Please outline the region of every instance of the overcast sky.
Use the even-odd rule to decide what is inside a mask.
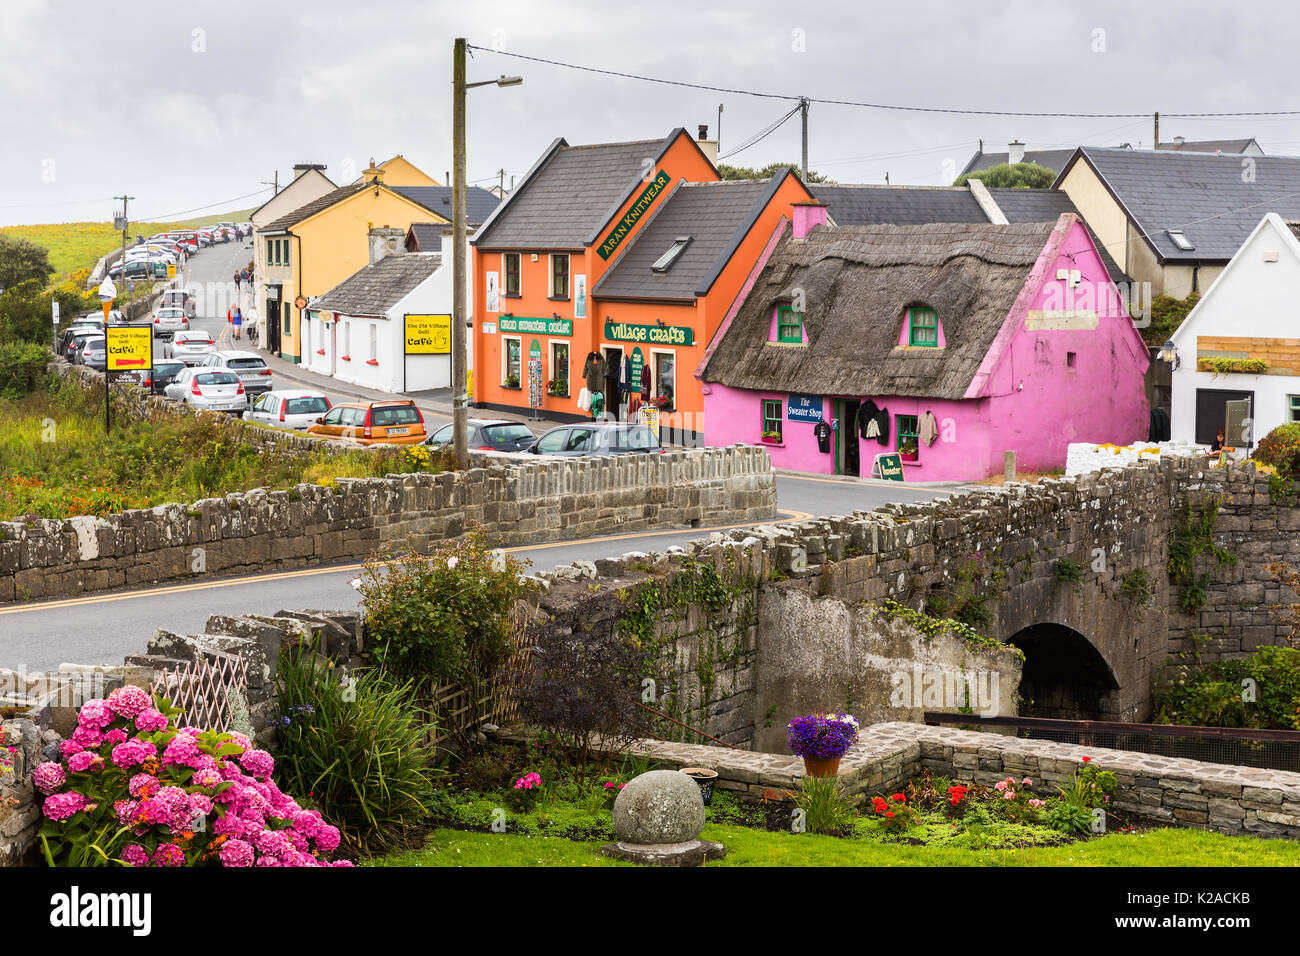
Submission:
[[[123,189],[135,197],[130,218],[177,218],[256,206],[267,198],[277,169],[283,186],[295,162],[323,162],[336,183],[353,179],[370,159],[401,153],[441,182],[451,165],[450,88],[452,39],[587,66],[743,90],[902,105],[990,110],[1119,113],[1280,110],[1300,108],[1294,59],[1300,46],[1300,9],[1280,5],[1191,2],[1099,2],[1088,4],[966,2],[801,4],[763,0],[728,6],[704,0],[628,4],[525,0],[348,0],[103,3],[99,0],[0,0],[4,146],[0,150],[0,224],[108,219]],[[519,177],[557,135],[574,144],[663,137],[674,126],[716,128],[721,103],[723,154],[786,113],[792,102],[638,82],[478,52],[469,64],[470,81],[519,73],[523,87],[478,89],[469,93],[468,179],[488,185],[500,169]],[[885,111],[813,104],[810,119],[810,166],[844,183],[948,184],[983,138],[991,151],[1018,137],[1031,148],[1152,143],[1150,118],[1027,118]],[[1300,153],[1300,122],[1295,116],[1214,120],[1161,118],[1161,140],[1256,136],[1267,153]],[[725,162],[750,166],[800,159],[798,116],[766,139]]]

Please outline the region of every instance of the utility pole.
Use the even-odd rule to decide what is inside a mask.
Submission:
[[[128,217],[128,201],[135,198],[127,195],[113,197],[116,199],[121,199],[123,203],[121,221],[122,235],[122,240],[120,266],[120,278],[125,288],[127,278],[125,274],[125,255],[129,222]]]
[[[800,105],[802,125],[802,178],[806,186],[808,180],[808,117],[809,101],[807,97],[802,97],[800,101]]]
[[[1154,113],[1154,140],[1153,149],[1159,149],[1159,113],[1158,111]]]
[[[465,139],[466,59],[466,38],[456,38],[454,42],[453,71],[453,229],[454,235],[453,260],[452,373],[454,451],[458,468],[463,470],[469,467],[467,440],[466,385],[467,352],[465,283],[466,279],[465,244],[467,240],[465,205],[466,148]]]
[[[719,154],[721,151],[721,132],[722,116],[724,109],[724,105],[720,103],[718,106],[717,131],[716,135],[717,137]]]
[[[505,172],[504,168],[498,169],[499,177],[499,191],[504,198],[504,178]]]

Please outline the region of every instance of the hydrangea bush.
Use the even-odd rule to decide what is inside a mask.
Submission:
[[[340,843],[339,831],[280,791],[271,778],[274,760],[240,732],[225,733],[175,726],[180,713],[165,697],[153,702],[144,690],[129,685],[83,705],[74,734],[60,745],[62,762],[45,762],[34,768],[33,783],[44,796],[41,839],[47,863],[52,866],[297,866],[352,865],[346,861],[327,862]]]
[[[858,739],[859,723],[853,716],[845,713],[830,714],[814,714],[793,719],[787,726],[789,748],[795,756],[825,759],[842,757]]]

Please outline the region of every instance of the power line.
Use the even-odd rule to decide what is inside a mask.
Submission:
[[[1145,119],[1152,116],[1152,112],[1097,112],[1021,111],[917,106],[810,97],[807,102],[870,109],[909,112],[1016,117]],[[473,45],[468,45],[469,49],[575,70],[679,87],[771,99],[798,100],[803,99],[799,95],[764,92],[667,79],[598,68]],[[1161,112],[1165,118],[1232,118],[1300,116],[1300,110],[1272,110],[1266,111],[1185,112]]]
[[[163,222],[171,220],[178,216],[186,215],[190,213],[199,212],[264,194],[269,189],[263,188],[246,194],[195,208],[160,215],[147,217],[141,216],[133,220],[140,223],[157,222]]]
[[[760,142],[779,128],[802,108],[797,104],[793,109],[764,129],[745,140],[741,145],[736,147],[719,157],[720,160],[734,156],[741,152],[750,148]]]

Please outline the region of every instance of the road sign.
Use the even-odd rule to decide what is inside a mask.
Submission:
[[[152,328],[148,326],[108,326],[105,330],[107,345],[107,372],[112,372],[136,369],[144,370],[152,368]]]
[[[52,317],[53,323],[56,327],[60,322],[60,306],[58,300],[52,300]]]
[[[877,454],[874,459],[872,471],[880,478],[886,480],[904,482],[905,478],[900,454]]]
[[[405,355],[428,354],[451,354],[451,314],[436,315],[408,314],[405,317]]]

